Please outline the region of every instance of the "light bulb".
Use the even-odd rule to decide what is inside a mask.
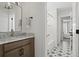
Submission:
[[[9,1],[8,4],[9,7],[11,5]]]

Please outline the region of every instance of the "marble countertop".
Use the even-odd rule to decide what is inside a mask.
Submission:
[[[0,40],[0,44],[3,44],[12,42],[25,39],[29,38],[33,38],[34,36],[34,34],[27,34],[23,36],[16,36],[7,38],[1,39]]]

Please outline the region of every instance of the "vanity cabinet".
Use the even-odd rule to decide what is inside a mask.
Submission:
[[[34,57],[34,38],[27,38],[29,39],[25,39],[13,42],[7,43],[3,45],[3,56],[6,57]]]
[[[34,56],[33,53],[32,49],[31,44],[28,44],[28,45],[15,49],[10,51],[6,53],[5,54],[6,57],[10,57],[8,56],[13,57],[33,57]]]

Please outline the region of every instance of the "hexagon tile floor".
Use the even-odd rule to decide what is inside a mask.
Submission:
[[[47,51],[48,58],[49,57],[71,57],[71,52],[70,48],[68,48],[65,50],[64,50],[61,48],[54,47],[53,49]]]

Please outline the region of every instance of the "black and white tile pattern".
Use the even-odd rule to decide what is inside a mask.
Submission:
[[[52,49],[47,51],[48,58],[49,57],[71,57],[71,51],[69,47],[67,50],[64,50],[60,48],[55,47]]]

